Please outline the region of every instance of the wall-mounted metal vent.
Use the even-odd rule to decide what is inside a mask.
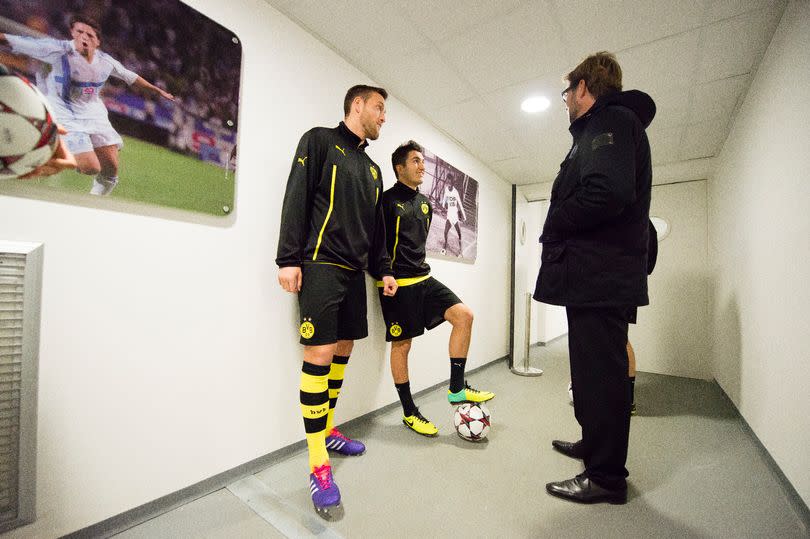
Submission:
[[[35,513],[37,382],[40,318],[40,306],[43,244],[0,241],[0,533],[34,521]]]

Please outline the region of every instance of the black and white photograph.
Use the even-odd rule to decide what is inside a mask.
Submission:
[[[433,210],[433,220],[430,225],[426,248],[428,255],[460,260],[471,263],[475,261],[477,255],[478,203],[479,184],[476,180],[434,154],[426,148],[424,152],[425,164],[425,178],[420,190],[430,200]]]

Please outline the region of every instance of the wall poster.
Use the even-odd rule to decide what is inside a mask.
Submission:
[[[79,162],[79,169],[40,179],[2,181],[0,193],[14,194],[8,185],[25,181],[39,189],[84,193],[88,196],[110,197],[222,216],[233,211],[239,95],[242,53],[240,40],[230,31],[178,0],[0,0],[0,63],[35,83],[48,99],[58,121],[68,132],[64,140]]]
[[[425,163],[425,174],[423,183],[420,187],[420,192],[429,198],[433,209],[433,216],[427,240],[426,250],[429,255],[446,258],[463,260],[471,263],[475,261],[477,254],[478,182],[426,149],[424,153]]]

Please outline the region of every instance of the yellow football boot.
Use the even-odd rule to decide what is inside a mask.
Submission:
[[[451,404],[470,403],[479,403],[488,401],[495,397],[495,393],[480,390],[470,387],[468,383],[465,382],[465,388],[455,393],[451,392],[448,388],[448,400]]]
[[[413,415],[403,417],[402,421],[407,427],[421,435],[428,436],[433,436],[437,435],[438,431],[437,427],[430,421],[423,416],[417,409]]]

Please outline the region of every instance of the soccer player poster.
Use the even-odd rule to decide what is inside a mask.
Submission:
[[[478,182],[426,149],[424,153],[425,163],[425,177],[419,191],[430,199],[433,210],[433,219],[430,224],[426,248],[429,255],[471,262],[475,262],[477,252]]]
[[[56,190],[83,193],[90,197],[123,199],[225,216],[233,210],[242,44],[232,32],[177,0],[0,0],[0,62],[35,83],[46,96],[58,123],[69,131],[63,138],[79,164],[76,170],[37,180],[6,180],[0,186],[0,193],[15,194],[24,184],[26,196]]]

